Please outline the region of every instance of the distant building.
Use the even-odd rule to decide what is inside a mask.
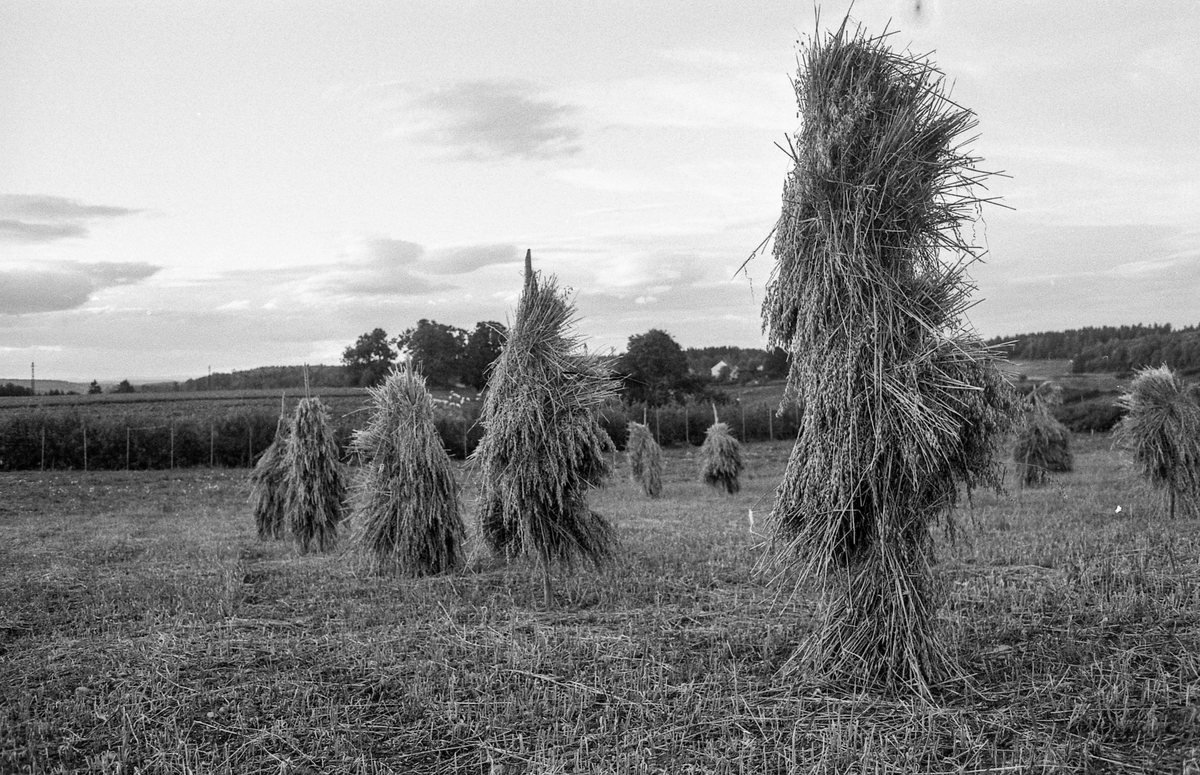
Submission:
[[[713,366],[710,372],[713,379],[727,379],[732,380],[737,378],[739,373],[738,367],[731,366],[726,361],[722,360]]]

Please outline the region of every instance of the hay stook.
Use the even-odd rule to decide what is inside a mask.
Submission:
[[[627,426],[626,454],[629,462],[631,480],[640,487],[645,495],[652,498],[661,497],[664,462],[662,450],[646,425],[632,421]]]
[[[458,489],[451,464],[434,421],[434,404],[423,377],[415,365],[403,364],[395,368],[378,387],[368,388],[372,409],[370,420],[353,435],[352,448],[361,464],[352,488],[353,544],[373,572],[394,572],[411,578],[448,572],[462,565],[465,530],[460,511]]]
[[[1140,370],[1127,391],[1117,400],[1127,413],[1117,425],[1115,435],[1118,442],[1132,453],[1135,465],[1142,477],[1166,496],[1170,519],[1175,517],[1178,502],[1191,514],[1200,514],[1200,386],[1186,384],[1174,371],[1165,366]]]
[[[730,496],[740,492],[740,475],[744,467],[741,444],[732,434],[728,425],[719,420],[714,406],[714,424],[707,429],[705,439],[700,452],[701,462],[700,478],[705,484],[718,489],[724,489]]]
[[[1050,473],[1070,472],[1073,468],[1073,455],[1070,448],[1070,436],[1066,427],[1052,415],[1051,408],[1062,404],[1062,387],[1052,382],[1044,382],[1033,390],[1026,399],[1024,416],[1017,431],[1013,452],[1013,456],[1019,480],[1023,486],[1038,486],[1046,482]]]
[[[790,151],[794,164],[785,182],[781,215],[773,233],[774,267],[762,309],[770,347],[781,347],[793,356],[785,398],[804,406],[800,430],[771,514],[777,559],[800,564],[801,576],[823,591],[823,606],[817,631],[792,659],[832,685],[928,694],[932,685],[957,672],[936,628],[930,526],[950,519],[960,483],[1000,487],[1002,470],[996,458],[998,441],[1010,426],[1016,395],[995,365],[1001,355],[983,345],[964,319],[972,288],[964,269],[980,252],[961,235],[960,224],[973,219],[981,202],[973,189],[984,177],[958,140],[976,126],[975,116],[948,99],[943,76],[931,63],[890,49],[885,38],[849,28],[848,17],[836,31],[817,35],[801,46],[795,91],[803,122]]]
[[[322,552],[330,550],[336,545],[338,524],[342,518],[345,480],[327,410],[318,397],[306,397],[298,402],[290,426],[290,440],[286,447],[285,462],[285,507],[289,529],[298,550],[303,554],[315,549]]]
[[[471,458],[480,470],[479,522],[485,543],[506,558],[529,557],[537,562],[543,573],[543,600],[547,608],[551,603],[550,568],[556,564],[571,566],[580,561],[598,566],[611,556],[616,535],[610,524],[587,505],[588,490],[601,484],[610,471],[609,454],[614,446],[598,420],[601,406],[616,395],[616,382],[607,363],[585,351],[573,332],[574,310],[555,280],[534,272],[527,251],[524,287],[505,345],[493,366],[480,420],[486,433]]]
[[[260,456],[250,476],[252,509],[255,519],[257,536],[260,540],[281,539],[286,531],[286,498],[285,491],[287,448],[289,437],[289,423],[281,412],[273,441]]]

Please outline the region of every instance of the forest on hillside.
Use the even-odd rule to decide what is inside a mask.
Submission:
[[[988,344],[1004,347],[1012,360],[1069,359],[1073,361],[1072,370],[1076,373],[1106,372],[1127,373],[1142,368],[1166,365],[1187,375],[1200,374],[1200,329],[1194,325],[1175,329],[1169,324],[1136,325],[1091,327],[993,338]]]

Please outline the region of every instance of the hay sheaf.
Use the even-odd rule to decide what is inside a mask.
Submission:
[[[662,490],[662,476],[664,465],[662,450],[645,424],[630,421],[627,427],[626,453],[629,460],[631,480],[642,488],[644,494],[652,498],[660,497]]]
[[[285,507],[289,529],[300,553],[306,553],[313,549],[324,552],[336,546],[338,524],[341,520],[345,493],[345,480],[327,410],[317,396],[299,400],[291,422],[285,457]]]
[[[282,539],[286,529],[285,481],[286,477],[286,449],[289,438],[289,427],[286,418],[281,415],[278,421],[274,439],[260,457],[250,475],[252,509],[255,519],[258,539]]]
[[[381,385],[368,389],[373,411],[365,427],[355,432],[351,446],[361,463],[352,491],[354,545],[373,571],[393,571],[413,578],[451,571],[462,564],[465,529],[460,511],[457,481],[434,421],[434,405],[423,377],[415,366],[403,363],[390,373]]]
[[[705,440],[701,449],[701,479],[705,484],[720,489],[724,489],[730,495],[738,493],[740,489],[740,474],[744,467],[740,442],[732,436],[728,424],[721,422],[716,422],[707,429]]]
[[[797,657],[832,683],[928,693],[930,686],[956,671],[935,626],[929,528],[950,519],[960,485],[1000,487],[999,440],[1010,427],[1016,394],[995,366],[1000,354],[984,346],[964,318],[973,288],[964,270],[979,252],[960,231],[981,205],[973,186],[985,176],[959,143],[976,125],[975,115],[949,100],[943,76],[931,63],[891,50],[883,37],[843,26],[802,46],[795,90],[803,125],[791,149],[794,165],[785,182],[782,213],[774,231],[774,267],[762,309],[771,347],[782,347],[792,355],[786,396],[804,407],[800,431],[771,515],[780,559],[798,558],[803,577],[826,592],[818,634]]]
[[[1192,514],[1200,513],[1200,388],[1189,386],[1169,367],[1140,369],[1128,391],[1117,400],[1127,413],[1114,430],[1118,442],[1131,451],[1139,473],[1154,486],[1164,491],[1169,499],[1172,517],[1177,499]]]
[[[611,525],[588,506],[587,494],[611,472],[607,455],[613,444],[599,422],[599,408],[616,395],[616,383],[606,362],[586,352],[573,332],[573,307],[559,290],[555,278],[543,278],[529,267],[527,256],[526,282],[507,341],[493,366],[480,420],[486,434],[471,457],[480,470],[479,520],[484,539],[493,550],[508,557],[526,556],[536,558],[546,569],[552,562],[570,565],[580,560],[597,565],[610,556],[616,536]]]

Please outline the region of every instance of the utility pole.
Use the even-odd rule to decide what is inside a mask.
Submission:
[[[36,395],[35,382],[35,363],[31,361],[31,381],[30,386],[31,394]]]
[[[208,367],[208,381],[207,388],[210,393],[212,389],[211,384],[212,368],[210,364]]]

